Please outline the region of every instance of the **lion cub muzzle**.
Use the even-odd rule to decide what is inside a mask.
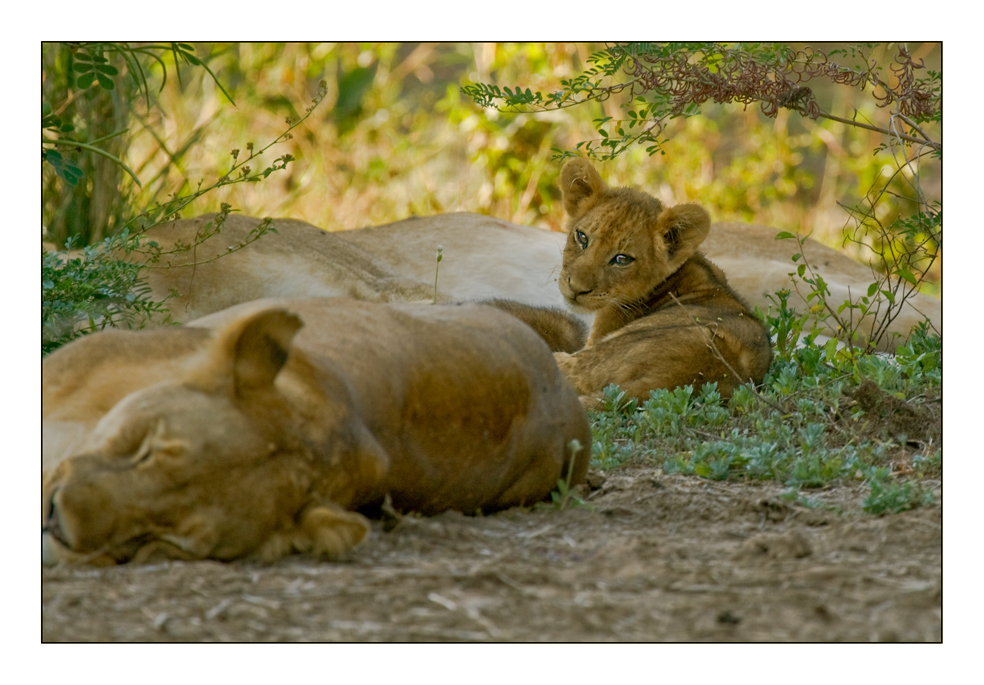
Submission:
[[[565,277],[562,277],[558,282],[559,288],[561,293],[570,306],[577,311],[586,312],[593,311],[603,305],[604,301],[598,297],[593,286],[589,286],[574,280],[569,274]]]

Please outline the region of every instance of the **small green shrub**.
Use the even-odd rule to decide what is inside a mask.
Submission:
[[[155,317],[160,324],[166,324],[170,318],[164,302],[153,301],[150,297],[150,288],[140,280],[140,266],[113,257],[116,250],[128,251],[135,248],[138,239],[125,232],[106,239],[101,244],[86,246],[75,256],[57,252],[42,252],[42,356],[80,336],[108,327],[125,328],[140,328]]]
[[[895,482],[883,477],[873,479],[870,483],[870,493],[863,502],[862,506],[865,512],[877,515],[888,513],[896,513],[932,504],[935,500],[930,490],[924,489],[912,481],[900,482]]]
[[[601,411],[592,413],[594,438],[592,454],[594,468],[611,469],[639,461],[657,466],[668,472],[716,480],[765,480],[783,483],[802,500],[801,490],[866,478],[872,485],[872,493],[865,502],[865,510],[875,514],[933,503],[918,487],[896,482],[903,472],[922,477],[940,475],[942,468],[942,452],[927,450],[940,437],[932,433],[932,421],[913,423],[910,430],[930,430],[929,436],[899,435],[892,403],[903,401],[913,412],[931,412],[925,405],[938,402],[940,395],[941,339],[923,327],[914,333],[894,358],[816,342],[810,336],[798,338],[795,345],[776,355],[761,387],[739,386],[728,403],[722,400],[714,385],[705,386],[696,394],[691,386],[650,392],[650,398],[639,404],[614,385],[605,389]],[[770,322],[770,334],[777,336],[796,317],[795,312],[787,311]],[[884,401],[880,411],[866,412],[855,399],[865,382],[867,401]],[[911,470],[892,472],[889,466],[909,454]]]

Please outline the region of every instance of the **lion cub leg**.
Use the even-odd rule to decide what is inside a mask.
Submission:
[[[626,328],[574,354],[555,353],[555,361],[571,382],[586,408],[597,408],[605,387],[615,383],[629,396],[641,401],[649,398],[650,391],[661,388],[670,390],[690,384],[697,390],[706,383],[716,382],[722,397],[729,397],[737,385],[748,381],[736,378],[733,369],[740,369],[741,365],[725,344],[711,344],[723,342],[704,327],[692,326],[660,331],[657,337],[648,331]]]

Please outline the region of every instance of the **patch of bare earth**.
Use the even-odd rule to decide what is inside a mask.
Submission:
[[[795,641],[941,641],[942,505],[877,518],[860,512],[863,488],[842,486],[810,494],[827,508],[810,509],[784,500],[777,485],[719,483],[666,475],[648,468],[616,472],[587,498],[590,508],[512,510],[481,518],[454,514],[374,523],[373,537],[341,563],[295,557],[273,564],[195,562],[102,569],[58,568],[42,570],[42,636],[45,641]]]

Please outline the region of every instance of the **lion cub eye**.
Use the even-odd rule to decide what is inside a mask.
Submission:
[[[575,231],[575,239],[579,246],[583,249],[587,247],[588,242],[588,238],[583,232],[579,231]]]
[[[625,254],[618,254],[611,259],[610,263],[621,266],[625,266],[635,261],[635,258]]]

